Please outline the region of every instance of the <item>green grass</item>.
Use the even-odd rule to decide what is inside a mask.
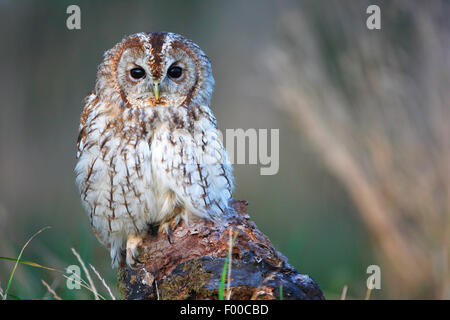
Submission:
[[[9,292],[10,287],[12,283],[13,278],[18,265],[25,249],[34,238],[39,234],[45,230],[49,229],[50,227],[48,226],[41,229],[30,237],[29,239],[22,248],[16,261],[10,276],[8,282],[5,292],[3,295],[3,300],[6,300]]]
[[[65,271],[45,266],[35,262],[21,259],[25,249],[36,236],[42,232],[50,228],[49,226],[41,229],[30,237],[23,247],[21,249],[17,258],[5,257],[0,257],[0,260],[11,262],[15,262],[4,293],[0,287],[0,297],[4,300],[9,299],[22,300],[22,297],[10,293],[11,286],[13,283],[14,276],[19,265],[20,264],[58,273],[62,275],[66,279],[73,281],[89,291],[94,294],[95,299],[107,300],[103,295],[99,294],[91,277],[89,271],[78,253],[72,247],[72,253],[75,255],[83,269],[88,281],[83,280],[80,274],[78,279],[73,278],[74,275],[66,276]],[[115,301],[115,297],[105,280],[100,274],[95,267],[89,264],[89,266],[107,291],[111,298]],[[61,299],[49,285],[42,278],[41,281],[47,288],[48,292],[52,294],[54,298]]]
[[[228,257],[229,259],[228,255],[225,259],[224,265],[221,276],[219,288],[219,300],[224,300],[225,282],[227,274],[228,264]]]

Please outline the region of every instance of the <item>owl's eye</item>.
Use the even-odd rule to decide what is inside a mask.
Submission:
[[[140,79],[145,77],[145,70],[139,67],[138,68],[134,68],[130,70],[130,74],[132,78],[136,79]]]
[[[182,68],[178,66],[173,66],[171,67],[170,67],[167,73],[170,78],[176,79],[181,77],[182,73]]]

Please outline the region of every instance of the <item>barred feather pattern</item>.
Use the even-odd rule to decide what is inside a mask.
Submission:
[[[145,233],[150,224],[161,224],[179,216],[185,218],[194,217],[208,219],[219,219],[228,208],[233,189],[232,167],[222,143],[215,118],[209,107],[213,83],[209,61],[197,46],[178,35],[170,34],[138,34],[126,38],[107,53],[98,71],[96,89],[86,97],[80,123],[80,132],[77,147],[76,181],[84,208],[88,214],[91,225],[98,239],[110,249],[113,266],[117,266],[129,236]],[[143,87],[136,88],[130,84],[123,85],[118,80],[122,76],[118,68],[126,57],[122,57],[130,44],[139,49],[130,60],[142,59],[150,61],[148,68],[148,81],[158,78],[153,67],[160,68],[159,81],[164,82],[164,65],[172,62],[164,62],[164,51],[159,48],[160,57],[155,59],[154,36],[162,37],[158,45],[168,48],[174,43],[182,41],[183,45],[172,50],[186,50],[188,58],[197,58],[191,68],[196,72],[192,88],[180,88],[180,98],[175,91],[157,100],[148,89],[148,84],[141,83]]]

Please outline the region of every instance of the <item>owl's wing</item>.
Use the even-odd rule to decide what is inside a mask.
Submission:
[[[98,102],[98,98],[94,91],[91,91],[86,97],[84,100],[84,106],[81,115],[79,129],[79,133],[77,141],[77,159],[79,158],[81,153],[83,149],[84,143],[86,139],[87,134],[86,129],[88,119],[92,112],[95,106]]]
[[[219,137],[217,129],[211,125],[192,134],[183,129],[171,130],[160,130],[155,133],[151,146],[153,174],[158,181],[164,181],[165,186],[176,194],[178,204],[182,205],[191,212],[200,217],[213,217],[222,214],[228,207],[228,203],[232,195],[233,185],[232,168],[225,149]]]

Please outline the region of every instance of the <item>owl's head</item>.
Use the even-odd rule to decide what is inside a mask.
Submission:
[[[96,87],[96,92],[100,97],[118,105],[141,107],[164,106],[172,107],[181,106],[189,107],[191,103],[209,105],[214,84],[210,61],[200,48],[194,43],[178,34],[161,32],[141,33],[128,36],[105,53],[104,58],[98,69]]]

